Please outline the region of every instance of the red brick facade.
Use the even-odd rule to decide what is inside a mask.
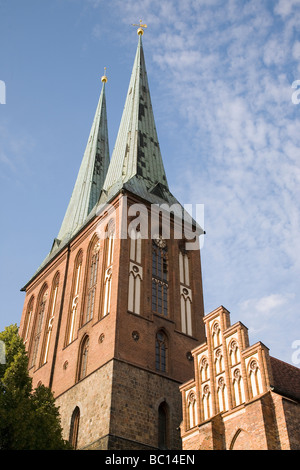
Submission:
[[[158,436],[159,421],[158,410],[161,403],[166,407],[168,420],[166,444],[171,449],[197,450],[238,449],[299,449],[300,435],[299,403],[300,395],[299,369],[269,356],[268,348],[260,342],[250,346],[246,327],[240,321],[231,326],[229,312],[222,306],[203,318],[201,271],[199,251],[189,251],[190,287],[193,295],[192,312],[192,335],[183,333],[180,303],[181,288],[179,261],[183,240],[168,240],[168,271],[169,313],[167,317],[153,312],[151,304],[152,266],[152,241],[150,237],[141,241],[141,259],[136,265],[142,273],[139,314],[129,311],[129,274],[132,268],[131,240],[120,236],[120,218],[126,214],[123,209],[138,201],[128,194],[117,197],[113,205],[115,235],[114,239],[110,306],[108,314],[103,316],[106,246],[104,237],[96,244],[98,256],[98,279],[95,291],[93,317],[85,323],[82,319],[87,309],[87,283],[92,249],[100,232],[107,227],[111,214],[103,213],[92,219],[62,251],[33,278],[26,288],[26,298],[19,332],[25,341],[29,356],[30,371],[34,387],[41,383],[51,387],[60,409],[65,439],[69,438],[72,426],[72,414],[77,407],[80,411],[80,424],[77,439],[77,448],[100,449],[155,449],[159,447]],[[156,370],[155,336],[161,330],[167,338],[167,367],[165,371]],[[76,284],[78,284],[73,341],[67,340]],[[83,342],[89,337],[84,376],[80,376]],[[78,258],[81,263],[81,275],[77,278]],[[126,228],[132,219],[125,218]],[[185,381],[194,374],[195,380]]]
[[[150,222],[149,227],[149,238],[141,240],[141,258],[139,264],[131,260],[131,239],[120,237],[120,217],[128,213],[125,209],[138,200],[128,195],[119,194],[110,210],[115,209],[113,255],[109,313],[103,314],[105,292],[107,239],[100,239],[97,245],[97,237],[110,221],[112,215],[105,212],[92,219],[55,258],[36,275],[26,287],[26,296],[19,334],[25,339],[30,361],[30,370],[34,387],[41,383],[51,387],[60,407],[65,438],[69,437],[72,413],[77,406],[80,410],[80,420],[78,444],[81,448],[120,448],[126,446],[138,448],[158,448],[158,408],[161,403],[165,403],[168,410],[168,447],[177,449],[181,447],[178,428],[182,419],[179,386],[193,374],[193,364],[190,353],[204,338],[203,309],[200,256],[198,250],[187,252],[190,273],[189,288],[192,292],[192,335],[182,331],[181,302],[181,282],[179,276],[179,257],[182,250],[182,240],[172,239],[173,223],[171,229],[171,239],[167,241],[168,249],[168,315],[153,312],[151,302],[153,242],[150,237]],[[142,273],[139,314],[129,311],[129,275],[134,264]],[[91,252],[95,245],[97,249],[97,283],[94,295],[93,317],[85,323],[87,311]],[[159,330],[166,338],[166,370],[157,370],[156,335]],[[82,351],[87,337],[89,347]],[[132,218],[125,218],[126,227]],[[45,303],[41,313],[41,305],[45,297]],[[48,347],[45,361],[45,343]],[[73,337],[70,332],[71,324],[74,332]],[[53,280],[59,278],[59,282],[55,284]],[[53,301],[56,287],[55,306]],[[31,313],[29,326],[29,309]],[[33,353],[36,357],[32,362]]]
[[[269,356],[269,350],[260,342],[250,346],[246,327],[240,322],[230,326],[229,313],[223,306],[203,317],[206,327],[207,341],[193,350],[195,373],[195,379],[188,382],[181,387],[183,406],[183,421],[180,429],[184,450],[223,450],[227,449],[250,450],[277,450],[300,449],[300,373],[299,369]]]

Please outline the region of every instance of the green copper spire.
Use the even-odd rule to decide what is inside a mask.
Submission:
[[[103,84],[98,104],[89,137],[77,178],[70,201],[57,238],[60,241],[66,238],[70,238],[77,230],[81,228],[90,212],[98,201],[103,185],[109,164],[109,149],[106,108],[105,87],[106,77],[105,74],[102,78]]]
[[[158,195],[164,200],[169,201],[170,194],[159,145],[152,107],[143,49],[142,44],[142,34],[139,34],[138,44],[125,104],[117,137],[110,164],[104,184],[100,202],[109,201],[122,187],[147,199],[152,195]]]
[[[88,221],[94,214],[92,209],[96,210],[97,204],[102,190],[110,159],[109,154],[109,148],[106,107],[105,86],[107,79],[105,73],[101,80],[103,84],[90,133],[84,154],[72,194],[71,198],[58,235],[54,240],[50,251],[32,278],[55,257],[59,250],[66,246],[70,240]],[[31,280],[21,289],[26,291],[26,286],[32,281]]]

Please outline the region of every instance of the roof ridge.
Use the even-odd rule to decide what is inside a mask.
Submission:
[[[300,368],[294,365],[282,360],[277,358],[273,356],[270,356],[270,359],[273,360],[277,361],[291,368],[293,368],[299,371],[300,371]]]

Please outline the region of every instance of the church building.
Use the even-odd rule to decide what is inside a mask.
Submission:
[[[189,236],[188,231],[202,233],[192,221],[183,227],[182,220],[188,217],[183,208],[170,192],[160,150],[152,108],[142,42],[143,29],[139,27],[138,44],[122,117],[113,153],[109,158],[105,89],[107,78],[102,76],[102,88],[92,127],[72,195],[59,232],[48,255],[34,275],[24,287],[26,295],[20,329],[20,333],[25,342],[29,357],[29,365],[34,387],[41,383],[51,388],[60,410],[64,435],[77,449],[134,449],[181,448],[180,425],[182,417],[180,385],[193,375],[192,349],[205,340],[203,317],[204,313],[199,250],[185,250],[185,241]],[[173,208],[172,213],[159,207]]]
[[[75,449],[110,450],[130,450],[231,448],[255,443],[263,433],[262,426],[255,438],[247,439],[260,419],[267,426],[280,419],[276,432],[285,429],[285,441],[277,436],[276,445],[299,447],[299,422],[294,421],[294,433],[291,439],[291,415],[299,417],[299,374],[287,367],[291,375],[298,380],[298,387],[287,393],[284,388],[276,388],[274,380],[279,362],[269,357],[267,348],[261,342],[250,349],[246,329],[241,323],[231,326],[228,311],[222,307],[208,315],[204,315],[200,252],[197,241],[204,231],[189,215],[169,190],[154,119],[142,42],[143,29],[142,24],[138,30],[138,43],[121,122],[111,157],[109,151],[105,91],[107,76],[102,76],[102,87],[90,133],[71,197],[59,231],[48,254],[35,273],[22,289],[26,294],[19,330],[29,356],[29,371],[35,387],[42,383],[53,391],[60,413],[64,436]],[[268,448],[275,432],[273,428],[266,433],[264,444]]]

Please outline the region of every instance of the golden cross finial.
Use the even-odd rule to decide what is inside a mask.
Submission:
[[[144,32],[143,28],[147,28],[147,25],[146,24],[142,24],[142,19],[138,20],[140,21],[140,24],[139,25],[137,24],[133,24],[133,26],[139,26],[138,30],[137,29],[137,34],[139,35],[143,35],[144,33]]]
[[[104,74],[101,78],[101,81],[106,83],[107,81],[106,71],[106,67],[104,67]]]

